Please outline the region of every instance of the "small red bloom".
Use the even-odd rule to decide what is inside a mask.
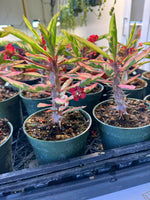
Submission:
[[[143,45],[144,44],[140,42],[139,45],[140,46],[142,47]]]
[[[92,42],[93,43],[97,41],[99,37],[97,36],[99,35],[90,35],[88,39],[88,41]]]
[[[69,91],[73,96],[75,101],[79,101],[79,98],[84,99],[86,97],[86,93],[84,92],[84,88],[81,88],[77,86],[75,88],[71,88]]]
[[[15,53],[15,48],[13,47],[11,43],[9,43],[5,48],[3,59],[6,60],[7,59],[11,59],[11,58]]]
[[[46,42],[44,38],[42,32],[41,34],[42,44],[45,45],[46,43]]]

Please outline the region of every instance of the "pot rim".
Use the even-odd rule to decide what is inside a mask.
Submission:
[[[0,145],[0,149],[6,142],[7,144],[7,142],[11,137],[13,133],[13,126],[8,120],[8,124],[10,128],[10,133],[6,140],[1,144]]]
[[[26,118],[23,124],[23,130],[26,135],[33,140],[40,141],[42,141],[44,144],[44,142],[55,143],[67,142],[67,141],[75,139],[79,137],[85,133],[90,128],[92,123],[92,119],[90,115],[85,111],[81,109],[77,109],[79,110],[87,116],[84,117],[88,116],[87,119],[89,119],[89,124],[87,128],[80,134],[74,137],[67,139],[56,141],[58,140],[54,141],[48,140],[43,140],[35,138],[29,135],[25,129],[25,124],[30,117],[38,113],[48,109],[49,108],[44,108],[46,109],[43,109],[32,114]]]
[[[29,100],[35,101],[33,100],[37,101],[35,100],[43,100],[50,99],[51,100],[52,99],[51,96],[44,98],[35,98],[37,99],[28,98],[22,95],[23,90],[20,90],[19,92],[19,96],[24,99]]]
[[[105,103],[109,101],[113,100],[115,99],[109,99],[104,101],[103,101],[97,104],[93,109],[93,115],[96,120],[102,124],[109,127],[116,128],[123,130],[128,130],[139,129],[143,129],[145,127],[149,127],[150,125],[150,124],[144,126],[138,127],[128,127],[130,128],[123,127],[119,127],[110,125],[103,122],[96,117],[95,113],[95,109],[101,104]],[[127,99],[142,101],[140,99],[130,98]]]

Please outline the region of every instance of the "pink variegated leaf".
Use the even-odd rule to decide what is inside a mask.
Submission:
[[[25,83],[10,79],[11,78],[6,77],[2,77],[5,81],[16,87],[24,90],[28,90],[32,91],[32,86]]]
[[[127,84],[134,80],[140,76],[140,74],[137,75],[129,79],[122,84],[126,84],[125,85]]]
[[[138,62],[149,54],[150,50],[150,47],[148,48],[142,52],[133,56],[125,63],[121,69],[122,71],[129,67],[130,66],[131,66]]]
[[[68,74],[72,74],[78,71],[78,70],[82,67],[78,65],[79,66],[77,66],[68,72]]]
[[[80,73],[76,72],[76,73],[80,79],[80,80],[84,80],[90,78],[91,78],[91,74],[89,73]]]
[[[67,102],[66,101],[65,106],[61,106],[60,105],[59,110],[61,113],[64,109],[65,111],[69,105],[69,102]]]
[[[76,88],[75,87],[80,85],[80,82],[76,82],[78,83],[73,84],[67,88],[68,90],[72,88]]]
[[[68,102],[68,97],[69,96],[65,95],[65,98],[57,98],[59,97],[55,98],[55,102],[58,104],[66,104],[64,103]]]
[[[95,71],[95,69],[91,66],[85,64],[81,62],[78,62],[80,65],[81,66],[85,69],[91,72]]]
[[[44,91],[42,92],[50,95],[50,92],[46,92],[50,90],[51,86],[51,84],[35,84],[37,85],[32,85],[32,89],[33,91],[37,92]]]
[[[63,90],[68,87],[70,87],[68,86],[72,83],[73,79],[67,79],[64,83],[61,88],[61,90]]]
[[[13,71],[9,73],[7,73],[7,75],[8,77],[15,76],[22,74],[22,71]]]
[[[37,77],[41,78],[42,77],[46,77],[46,76],[36,72],[25,72],[24,75]]]
[[[52,106],[52,104],[40,103],[36,106],[39,108],[40,107],[45,107]]]
[[[97,83],[95,83],[91,85],[84,88],[84,91],[87,93],[94,89],[97,85]]]
[[[136,86],[132,85],[125,85],[123,84],[118,86],[122,89],[127,89],[132,90],[136,88]]]
[[[85,108],[87,106],[81,106],[79,107],[71,107],[61,113],[64,114],[67,112],[70,112],[81,109]]]
[[[47,60],[48,62],[48,58],[41,54],[40,55],[38,54],[32,54],[28,52],[27,51],[26,56],[33,58],[42,59],[43,60]]]

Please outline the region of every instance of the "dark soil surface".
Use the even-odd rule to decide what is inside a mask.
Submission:
[[[30,99],[41,99],[49,97],[49,95],[47,94],[34,92],[24,91],[22,91],[22,96],[23,96]]]
[[[137,78],[137,79],[134,80],[129,83],[129,85],[133,85],[137,88],[136,89],[145,87],[145,81],[142,80]]]
[[[0,87],[0,101],[6,100],[14,96],[19,92],[15,90],[11,87],[6,87],[2,86],[4,87]]]
[[[104,105],[100,105],[99,108],[98,106],[95,112],[97,118],[106,124],[112,125],[113,126],[129,128],[145,126],[150,124],[150,110],[148,107],[148,106],[144,100],[129,100],[128,98],[128,102],[127,107],[128,105],[127,112],[128,114],[121,116],[119,116],[119,114],[117,110],[115,108],[116,105],[115,105],[113,100],[112,100]]]
[[[150,79],[150,72],[147,72],[142,75],[148,79]]]
[[[8,122],[7,119],[1,119],[0,117],[0,145],[7,139],[10,133],[10,128],[7,122]]]
[[[38,139],[45,140],[49,140],[53,141],[60,140],[68,139],[78,135],[88,128],[89,122],[85,117],[80,111],[77,111],[66,113],[65,114],[61,124],[61,130],[58,125],[56,125],[51,122],[50,121],[51,117],[51,113],[49,112],[41,111],[41,112],[37,114],[32,116],[27,122],[25,126],[25,128],[28,134],[33,137]]]

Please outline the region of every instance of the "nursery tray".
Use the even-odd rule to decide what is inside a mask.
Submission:
[[[103,150],[100,134],[96,129],[96,134],[90,134],[85,151],[83,156],[78,157],[45,165],[41,165],[39,166],[32,148],[23,132],[21,127],[13,140],[12,148],[13,152],[13,171],[11,172],[0,175],[0,198],[9,199],[16,199],[20,200],[27,199],[40,199],[49,200],[58,195],[59,199],[70,200],[77,199],[88,199],[89,193],[94,194],[90,189],[91,188],[96,192],[96,186],[94,189],[94,184],[102,188],[101,194],[107,193],[107,191],[113,189],[114,192],[116,184],[116,188],[123,188],[123,185],[126,181],[121,185],[121,179],[125,176],[128,181],[129,187],[136,179],[136,173],[138,177],[137,183],[139,184],[150,181],[150,176],[146,175],[146,173],[150,173],[150,141],[143,142],[108,150]],[[81,198],[77,197],[73,197],[71,191],[75,191],[83,197]],[[83,195],[82,191],[87,187],[87,194]],[[69,191],[71,196],[67,199],[65,195]],[[64,194],[64,198],[60,198],[59,194]],[[108,188],[109,183],[112,183],[112,186]],[[140,175],[142,170],[144,174]],[[81,192],[78,191],[82,188]],[[118,181],[120,181],[120,186],[118,182]]]
[[[21,129],[20,128],[18,136],[13,143],[13,167],[14,171],[0,175],[0,197],[4,197],[10,199],[39,199],[43,197],[41,196],[45,190],[45,194],[53,195],[57,194],[57,191],[61,193],[68,190],[67,188],[70,187],[69,191],[70,190],[74,190],[75,183],[82,184],[82,182],[86,181],[86,183],[83,187],[91,182],[96,181],[96,183],[102,183],[102,179],[105,183],[107,179],[107,181],[112,183],[117,181],[116,175],[122,170],[126,170],[126,173],[132,169],[138,170],[141,165],[145,165],[150,169],[150,141],[135,144],[114,149],[107,150],[103,150],[100,136],[88,139],[88,144],[84,155],[79,157],[74,158],[45,165],[41,165],[39,166],[36,159],[32,148],[28,142]],[[86,196],[81,199],[86,199]],[[66,188],[64,191],[64,186]]]

